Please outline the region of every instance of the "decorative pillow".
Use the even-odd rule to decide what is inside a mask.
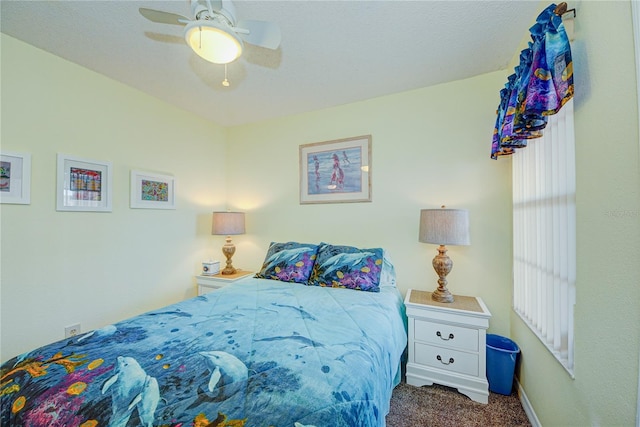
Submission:
[[[266,255],[265,260],[260,271],[254,277],[289,282],[306,283],[310,276],[316,257],[318,249],[318,245],[294,242],[280,243],[272,242]]]
[[[380,275],[383,263],[383,252],[382,248],[366,249],[361,249],[349,246],[337,246],[321,243],[318,252],[316,261],[308,284],[314,286],[335,287],[374,292],[379,292]]]

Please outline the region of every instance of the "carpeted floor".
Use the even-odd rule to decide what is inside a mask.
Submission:
[[[435,384],[431,386],[415,387],[402,382],[394,389],[391,401],[391,409],[386,418],[386,427],[455,427],[462,426],[467,427],[510,426],[531,426],[518,397],[516,393],[506,396],[491,392],[488,405],[475,402],[451,388]]]

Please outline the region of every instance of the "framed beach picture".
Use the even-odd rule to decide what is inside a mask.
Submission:
[[[156,209],[175,209],[175,178],[169,175],[147,172],[136,170],[131,170],[131,193],[130,208]]]
[[[9,204],[30,204],[30,189],[31,167],[31,154],[3,151],[0,154],[0,203]]]
[[[58,153],[57,158],[57,211],[79,211],[112,212],[112,166],[111,162],[75,157]]]
[[[300,204],[327,203],[364,202],[371,202],[371,150],[372,140],[371,135],[360,136],[336,140],[300,145],[299,150],[300,174]]]

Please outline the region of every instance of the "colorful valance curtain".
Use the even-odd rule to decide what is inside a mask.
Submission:
[[[491,150],[491,158],[496,159],[500,156],[513,154],[515,149],[525,147],[529,139],[540,137],[547,123],[547,116],[557,113],[563,105],[573,97],[574,89],[572,60],[569,40],[563,24],[561,14],[556,13],[557,5],[551,4],[537,17],[536,22],[530,29],[532,39],[520,55],[520,62],[501,91]]]

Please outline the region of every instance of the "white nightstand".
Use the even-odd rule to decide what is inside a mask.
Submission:
[[[491,314],[480,298],[454,295],[454,303],[439,303],[431,299],[431,292],[410,289],[405,298],[405,303],[408,320],[409,356],[406,372],[407,383],[414,386],[431,385],[435,383],[455,388],[461,393],[480,403],[488,403],[488,382],[486,376],[486,332]]]
[[[198,295],[202,295],[208,292],[210,292],[223,287],[229,284],[252,276],[254,273],[249,271],[237,270],[236,274],[229,275],[215,274],[217,275],[207,276],[201,275],[195,276],[198,287]]]

